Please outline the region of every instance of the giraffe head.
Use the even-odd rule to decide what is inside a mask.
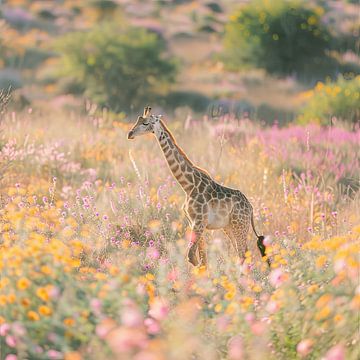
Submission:
[[[128,139],[133,139],[137,136],[139,136],[148,133],[155,133],[154,129],[156,124],[160,121],[161,117],[161,115],[152,115],[151,112],[151,108],[148,106],[144,108],[144,111],[142,116],[138,116],[138,118],[135,124],[129,132],[128,135]]]

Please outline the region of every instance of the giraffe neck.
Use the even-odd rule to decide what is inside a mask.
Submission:
[[[161,120],[157,125],[155,129],[155,134],[166,159],[169,167],[175,178],[180,185],[187,194],[190,194],[193,189],[195,185],[194,172],[194,166],[190,160],[187,157],[181,148],[177,144],[173,136],[170,131]]]

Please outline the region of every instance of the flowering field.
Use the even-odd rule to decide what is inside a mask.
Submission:
[[[322,128],[317,126],[278,128],[261,128],[245,121],[194,121],[183,126],[181,119],[166,121],[185,151],[195,163],[207,169],[218,182],[243,190],[254,206],[256,227],[266,236],[266,252],[271,261],[270,270],[265,260],[257,262],[249,250],[242,265],[236,257],[220,231],[207,235],[209,268],[193,268],[185,259],[190,235],[181,207],[184,197],[168,168],[156,140],[149,136],[129,142],[125,139],[129,124],[83,115],[65,114],[43,115],[34,111],[23,113],[9,113],[4,118],[0,153],[1,181],[0,226],[0,359],[64,359],[68,360],[93,359],[179,360],[196,359],[301,359],[359,359],[359,322],[360,300],[359,270],[360,232],[359,178],[360,172],[360,130],[350,132],[340,127]]]

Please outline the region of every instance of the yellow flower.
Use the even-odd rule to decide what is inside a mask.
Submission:
[[[88,238],[90,234],[89,230],[85,229],[82,229],[80,232],[80,236],[84,238]]]
[[[81,360],[83,359],[81,354],[78,352],[67,352],[69,353],[65,353],[65,355],[64,360]]]
[[[324,87],[324,83],[320,82],[319,81],[315,87],[316,92],[317,91],[321,91]]]
[[[330,315],[331,311],[331,308],[328,306],[326,306],[318,312],[317,313],[315,316],[316,321],[317,320],[321,320],[326,318]]]
[[[319,309],[327,305],[332,299],[332,295],[328,294],[324,294],[318,299],[316,303],[316,307]]]
[[[16,295],[14,293],[10,293],[7,298],[9,303],[10,304],[14,303],[16,300]]]
[[[38,321],[40,318],[38,314],[34,311],[30,311],[27,314],[27,318],[28,316],[29,320],[34,321]]]
[[[125,248],[129,248],[131,243],[130,240],[124,239],[121,244],[122,248],[127,249]]]
[[[88,312],[90,311],[84,310],[81,312],[81,317],[85,318],[86,320],[88,318],[90,313]]]
[[[49,299],[49,294],[47,290],[45,290],[47,289],[43,287],[36,289],[36,294],[39,298],[45,302],[47,302]]]
[[[7,302],[7,298],[6,295],[0,295],[0,306],[5,306]]]
[[[10,282],[10,280],[6,277],[2,277],[4,278],[0,279],[0,289],[1,289],[7,286]]]
[[[26,298],[22,298],[24,299],[21,299],[21,303],[24,307],[28,307],[31,303],[30,299]]]
[[[48,275],[52,274],[52,270],[49,266],[45,265],[44,265],[42,266],[41,266],[40,270],[43,274]]]
[[[48,306],[42,305],[40,306],[39,306],[38,310],[41,315],[48,316],[52,314],[52,311]]]
[[[218,313],[222,310],[222,304],[216,304],[214,308],[215,312]]]
[[[5,318],[1,316],[0,317],[0,325],[6,322]]]
[[[249,308],[249,306],[253,304],[254,301],[253,298],[247,296],[243,296],[245,297],[242,297],[240,301],[242,310],[245,311]]]
[[[359,309],[360,311],[360,294],[356,294],[353,298],[350,304],[351,308],[358,311]]]
[[[195,267],[192,269],[192,273],[196,276],[203,277],[201,276],[206,276],[206,268],[205,266],[201,266],[199,267]]]
[[[230,291],[226,293],[224,297],[225,300],[229,301],[233,299],[235,295],[235,292],[231,291]]]
[[[318,287],[318,285],[316,284],[312,284],[314,285],[310,285],[307,290],[308,293],[311,294],[312,294],[317,291]]]
[[[9,188],[8,190],[8,194],[9,196],[13,196],[13,195],[17,194],[17,189],[15,188]]]
[[[64,325],[72,327],[70,326],[73,326],[75,324],[75,320],[72,318],[65,318],[63,321]]]
[[[262,291],[262,287],[259,285],[254,285],[252,290],[257,293],[260,293]]]
[[[121,277],[122,282],[126,283],[129,282],[130,278],[131,277],[127,274],[123,274]]]
[[[149,220],[148,226],[151,230],[155,232],[160,230],[161,228],[161,221],[159,220],[151,220],[150,222]]]
[[[22,278],[17,281],[17,288],[20,290],[25,290],[30,286],[30,282],[29,280],[25,278]]]
[[[316,267],[318,268],[322,268],[326,264],[327,258],[325,255],[320,255],[316,260]]]
[[[145,276],[147,280],[152,281],[155,279],[154,275],[150,273],[147,273]]]
[[[343,315],[339,314],[336,314],[334,317],[334,322],[337,323],[341,322],[344,318]]]
[[[235,313],[236,307],[236,303],[233,302],[229,304],[226,309],[226,314],[231,315]]]
[[[356,234],[359,234],[360,236],[360,225],[356,225],[358,226],[353,227],[352,231]]]
[[[115,266],[111,265],[113,266],[110,266],[109,271],[110,275],[114,276],[118,274],[119,272],[119,268]]]
[[[316,17],[313,15],[309,17],[307,21],[309,25],[314,25],[318,23],[316,22],[318,22]]]
[[[95,279],[100,280],[106,280],[107,278],[106,274],[102,273],[96,273],[94,276]]]

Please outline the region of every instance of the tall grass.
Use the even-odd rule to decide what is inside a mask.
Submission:
[[[358,241],[360,233],[359,198],[356,187],[347,192],[341,179],[349,177],[359,180],[359,134],[339,129],[325,130],[317,127],[278,129],[264,129],[245,121],[233,124],[210,121],[198,122],[184,128],[181,121],[167,121],[192,161],[208,170],[218,182],[241,189],[251,200],[255,209],[256,225],[266,237],[267,254],[272,260],[271,268],[255,259],[250,248],[243,264],[236,257],[222,233],[214,232],[207,235],[209,268],[192,268],[185,259],[190,232],[180,208],[183,201],[182,192],[171,176],[159,147],[151,136],[129,143],[126,139],[127,124],[98,121],[82,116],[55,115],[51,117],[34,112],[6,115],[4,136],[6,141],[0,152],[2,162],[11,161],[12,165],[2,182],[0,217],[1,242],[0,261],[0,358],[8,360],[21,359],[228,359],[332,359],[335,353],[339,359],[358,359],[359,334],[356,316],[360,309]]]

